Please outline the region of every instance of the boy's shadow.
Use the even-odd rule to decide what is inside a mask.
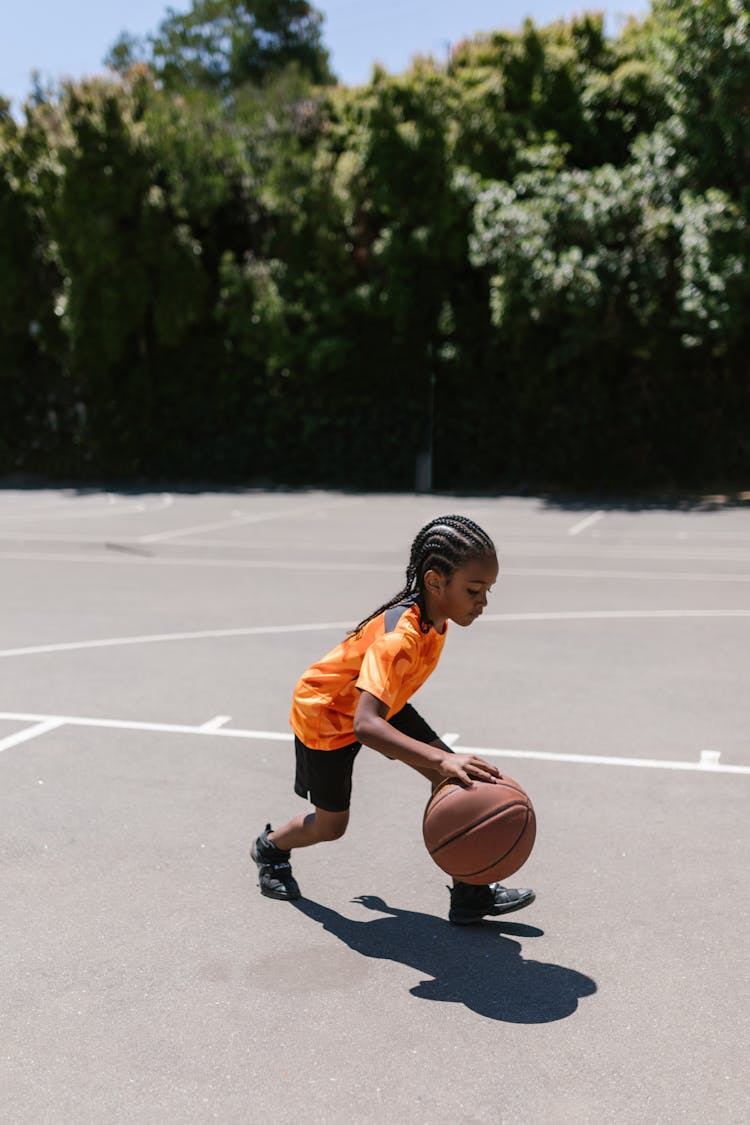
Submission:
[[[360,895],[352,901],[388,916],[368,921],[354,921],[310,899],[298,899],[292,905],[363,956],[400,962],[430,976],[410,990],[415,997],[463,1004],[484,1017],[519,1024],[545,1023],[565,1018],[576,1010],[579,998],[597,992],[594,980],[576,971],[562,966],[526,960],[521,956],[521,945],[507,935],[525,938],[543,936],[543,931],[528,925],[508,922],[486,921],[481,925],[457,927],[431,915],[390,907],[378,896]]]

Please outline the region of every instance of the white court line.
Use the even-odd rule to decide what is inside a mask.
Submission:
[[[0,753],[22,743],[36,738],[47,732],[64,725],[64,720],[56,717],[48,717],[21,731],[0,740]]]
[[[459,753],[471,754],[487,757],[512,758],[577,764],[619,766],[694,772],[724,773],[750,776],[750,766],[732,765],[724,765],[719,762],[717,753],[703,751],[698,762],[671,760],[595,755],[556,753],[510,749],[496,749],[461,746],[456,748]]]
[[[727,610],[719,609],[702,610],[682,609],[673,610],[611,610],[535,612],[508,614],[482,614],[481,621],[503,622],[593,620],[629,620],[700,618],[739,618],[750,617],[750,609]]]
[[[162,541],[191,535],[199,532],[243,525],[249,522],[257,522],[258,517],[248,516],[244,518],[240,512],[232,515],[230,519],[191,527],[185,527],[138,537],[139,542],[144,543]]]
[[[228,729],[224,727],[214,728],[207,726],[149,722],[73,716],[42,716],[25,713],[0,712],[0,720],[27,721],[39,720],[38,728],[30,728],[26,733],[27,739],[43,732],[42,728],[53,729],[54,726],[72,726],[160,733],[171,733],[185,735],[203,735],[209,737],[219,737],[289,742],[293,740],[292,733],[256,730]],[[10,737],[19,740],[19,735]]]
[[[322,623],[266,626],[199,631],[180,633],[170,633],[123,637],[35,646],[14,649],[0,650],[0,658],[58,652],[132,645],[247,636],[347,629],[353,628],[353,622]]]
[[[507,544],[500,552],[501,566],[504,559],[547,558],[570,560],[580,559],[613,560],[630,563],[639,560],[651,560],[679,562],[708,561],[745,563],[750,561],[750,549],[747,545],[733,547],[724,545],[702,547],[675,543],[658,546],[621,544],[607,545],[600,540],[592,539],[579,540],[577,545],[564,545],[547,541],[534,543],[519,541]]]
[[[238,514],[230,519],[140,536],[138,541],[144,543],[158,542],[202,532],[262,522],[299,516],[314,516],[320,512],[363,503],[363,499],[351,499],[351,500],[324,502],[302,507],[255,513],[244,515]]]
[[[174,557],[146,556],[139,553],[115,556],[104,553],[106,543],[92,544],[92,553],[86,554],[40,552],[0,551],[0,562],[5,560],[41,562],[64,562],[93,563],[99,565],[126,565],[190,567],[210,567],[232,569],[307,571],[336,572],[374,572],[403,573],[403,567],[399,564],[328,562],[316,562],[303,559],[292,561],[287,559],[277,560],[220,559],[193,557]]]
[[[83,545],[100,546],[104,545],[104,539],[84,538],[81,532],[56,533],[52,532],[19,530],[7,532],[0,531],[0,542],[33,543],[37,542],[53,544],[64,543]],[[273,550],[279,551],[285,549],[284,543],[274,540],[261,543],[238,539],[207,539],[191,537],[184,543],[164,543],[165,548],[177,551],[197,547],[209,547],[228,548],[255,552]],[[334,556],[347,552],[356,554],[362,551],[360,544],[340,544],[308,541],[295,542],[295,552],[301,554],[307,551],[327,552]],[[393,555],[395,549],[391,546],[373,546],[367,550],[372,554]],[[132,543],[140,543],[140,539],[121,536],[120,541],[125,544]],[[399,562],[399,570],[403,568]]]
[[[631,545],[561,548],[559,542],[506,542],[500,553],[501,573],[509,573],[508,562],[514,559],[573,559],[633,561],[687,562],[750,563],[750,548],[743,546],[728,548],[719,546],[699,549],[692,546],[686,549],[675,544],[650,549]],[[304,542],[295,544],[295,553],[300,557],[307,551],[331,554],[331,561],[301,562],[272,562],[242,558],[237,560],[213,558],[207,555],[194,557],[199,562],[208,565],[246,565],[254,567],[272,566],[299,569],[309,567],[339,569],[353,568],[401,570],[400,564],[339,563],[342,552],[360,552],[360,546]],[[17,530],[10,532],[0,532],[0,542],[23,545],[38,543],[56,544],[69,543],[94,549],[109,545],[104,541],[87,538],[81,533],[60,533]],[[174,551],[184,551],[193,548],[227,548],[237,551],[256,552],[284,549],[278,542],[249,542],[238,539],[205,539],[185,534],[183,542],[163,542],[163,546]],[[119,542],[125,547],[143,543],[148,537],[129,538],[121,535]],[[393,547],[375,547],[371,554],[393,555]],[[161,562],[181,562],[180,555],[163,556]],[[56,557],[81,561],[81,556],[72,553]],[[29,550],[28,557],[45,559],[42,553],[32,555]],[[186,555],[184,561],[187,566],[194,560]],[[84,561],[97,561],[87,554]]]
[[[0,712],[0,720],[31,721],[35,726],[5,741],[10,745],[35,737],[47,730],[64,725],[161,733],[254,740],[291,742],[294,738],[291,732],[218,728],[185,725],[71,716],[47,716],[25,713]],[[750,766],[720,764],[716,751],[703,752],[699,761],[687,761],[595,755],[556,753],[464,746],[457,747],[459,753],[474,754],[485,757],[498,757],[572,764],[659,769],[677,771],[750,775]]]
[[[580,550],[579,555],[590,554],[594,545],[598,556],[602,547],[607,547],[610,540],[616,541],[616,552],[624,548],[632,552],[640,549],[641,557],[652,557],[648,548],[652,544],[659,550],[671,550],[674,555],[681,558],[686,545],[691,551],[695,547],[707,549],[714,546],[717,551],[727,545],[723,540],[738,540],[737,547],[728,549],[747,552],[750,548],[744,540],[750,540],[750,534],[726,532],[657,532],[607,531],[593,531],[588,551]],[[548,547],[558,551],[563,549],[567,558],[572,553],[570,547],[561,548],[558,532],[549,528],[537,531],[521,529],[511,533],[504,527],[498,538],[500,557],[506,557],[509,552],[516,554]],[[356,552],[361,550],[361,545],[355,543],[341,544],[315,542],[308,539],[296,542],[295,547],[300,551],[310,549],[338,553],[343,551]],[[218,537],[191,537],[189,545],[211,547],[236,547],[255,548],[256,544]],[[367,548],[372,553],[393,554],[393,544],[373,544]],[[277,541],[266,539],[263,546],[268,549],[279,549],[284,545]]]
[[[657,541],[668,542],[675,540],[682,542],[689,542],[732,540],[742,541],[750,539],[750,533],[737,530],[725,530],[714,528],[697,527],[689,530],[685,528],[672,530],[656,530],[641,531],[631,527],[625,528],[612,528],[611,523],[608,529],[594,532],[593,537],[602,541],[613,539],[628,541],[640,542]]]
[[[0,658],[4,658],[144,644],[166,643],[251,636],[338,630],[350,630],[355,622],[331,622],[259,626],[184,632],[141,635],[39,645],[0,650]],[[480,622],[506,623],[572,621],[675,619],[725,619],[750,617],[750,609],[689,610],[653,610],[563,611],[497,614],[483,614]]]
[[[101,565],[118,565],[221,568],[231,569],[344,572],[402,573],[403,568],[396,564],[330,562],[320,563],[311,561],[223,559],[146,557],[134,554],[107,555],[103,551],[82,555],[71,553],[41,553],[14,551],[0,551],[0,560],[66,563],[74,562]],[[711,582],[750,582],[750,573],[699,573],[664,571],[635,571],[549,568],[515,568],[501,565],[500,576],[589,579],[594,578],[623,580]]]
[[[750,573],[724,573],[651,571],[604,570],[561,568],[514,568],[501,566],[500,577],[507,575],[522,577],[549,577],[589,579],[594,578],[625,580],[663,581],[732,582],[750,582]]]
[[[53,501],[42,501],[35,505],[27,503],[23,505],[23,512],[30,516],[49,511],[59,511],[61,503],[72,502],[69,498],[59,498]],[[0,516],[0,522],[11,522],[15,519],[19,518],[21,513],[12,511],[3,507]],[[17,498],[13,503],[19,503],[21,498]]]
[[[584,530],[601,520],[605,515],[604,511],[600,510],[583,519],[568,529],[568,535],[573,536],[577,535]]]
[[[150,507],[146,501],[124,501],[119,506],[117,501],[111,501],[106,508],[94,510],[76,510],[43,515],[44,520],[58,520],[104,518],[147,512],[151,513],[161,511],[171,506],[174,498],[169,494],[163,494],[157,503]],[[24,515],[10,515],[0,516],[0,521],[7,523],[14,523],[38,520],[37,514],[30,511]]]
[[[85,519],[117,516],[139,513],[147,510],[142,502],[132,502],[118,508],[114,506],[93,510],[76,510],[43,515],[44,521],[55,520]],[[25,514],[1,516],[3,523],[17,523],[31,521],[37,521],[42,518],[35,513],[29,512]]]

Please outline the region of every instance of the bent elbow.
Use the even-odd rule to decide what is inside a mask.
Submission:
[[[368,722],[361,716],[355,714],[353,725],[353,729],[354,735],[357,741],[363,744],[367,743]]]

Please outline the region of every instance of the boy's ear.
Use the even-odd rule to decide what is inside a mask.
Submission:
[[[440,572],[434,569],[430,569],[425,572],[423,579],[425,589],[432,594],[439,594],[442,588],[444,577]]]

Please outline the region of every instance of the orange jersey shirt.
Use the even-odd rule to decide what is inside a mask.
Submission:
[[[388,718],[400,711],[434,670],[442,650],[447,629],[440,635],[432,626],[426,634],[420,627],[421,613],[416,601],[389,608],[368,622],[359,635],[351,635],[304,673],[295,687],[290,719],[293,732],[309,748],[323,750],[342,748],[355,742],[353,720],[361,691],[367,691],[388,706]]]

